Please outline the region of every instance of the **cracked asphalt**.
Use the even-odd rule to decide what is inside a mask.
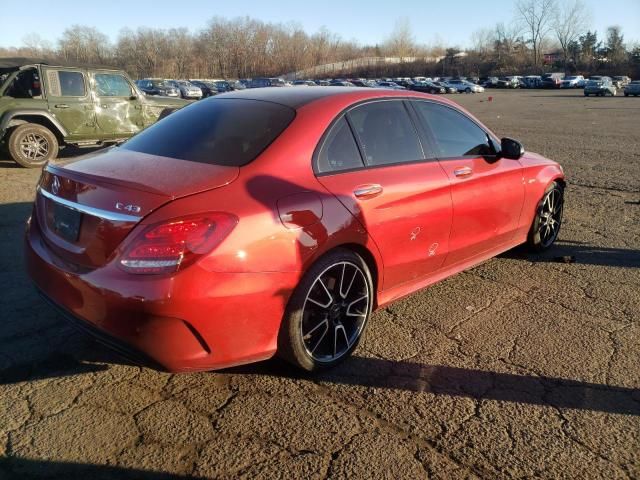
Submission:
[[[581,91],[489,91],[483,94],[452,96],[499,134],[521,139],[526,148],[562,162],[568,177],[565,220],[557,247],[539,257],[516,249],[375,313],[356,355],[335,370],[316,376],[301,376],[278,360],[216,372],[173,375],[135,366],[71,327],[37,296],[25,274],[22,259],[22,236],[39,171],[16,168],[8,161],[0,161],[0,478],[127,478],[155,480],[165,478],[410,478],[581,478],[628,479],[640,477],[640,105],[638,98],[584,98]],[[556,261],[565,256],[574,256],[574,264]]]

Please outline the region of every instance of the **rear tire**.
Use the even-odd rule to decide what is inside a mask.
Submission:
[[[529,249],[535,252],[541,252],[550,248],[556,240],[559,234],[562,221],[564,201],[564,189],[561,184],[557,182],[553,182],[547,188],[543,196],[538,205],[527,239],[527,245]]]
[[[320,259],[305,273],[290,299],[280,329],[278,339],[278,355],[297,367],[310,372],[331,368],[346,359],[356,348],[361,338],[373,308],[373,281],[366,262],[358,255],[348,249],[335,249]]]
[[[44,166],[48,162],[56,158],[59,150],[58,140],[54,134],[47,128],[38,124],[28,123],[16,127],[11,133],[7,145],[8,151],[12,159],[22,167],[31,168],[36,168]]]

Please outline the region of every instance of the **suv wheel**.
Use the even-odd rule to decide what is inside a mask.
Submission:
[[[23,124],[14,129],[11,133],[7,145],[11,158],[21,166],[29,168],[41,167],[51,160],[56,158],[58,153],[58,142],[54,134],[46,127],[36,124]]]

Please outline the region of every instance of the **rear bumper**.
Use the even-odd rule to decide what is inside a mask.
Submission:
[[[138,364],[159,370],[164,370],[165,368],[143,352],[134,348],[130,345],[94,326],[92,323],[73,316],[70,312],[50,298],[50,297],[36,286],[36,288],[41,297],[76,329],[91,336],[104,345],[120,354],[122,356]]]
[[[36,221],[31,223],[25,241],[25,256],[28,273],[42,295],[68,319],[110,347],[136,362],[174,372],[183,371],[212,370],[267,359],[276,352],[278,330],[290,293],[297,283],[297,275],[290,273],[218,273],[205,271],[198,263],[171,277],[135,275],[126,274],[112,264],[89,271],[79,271],[53,255],[40,235]]]

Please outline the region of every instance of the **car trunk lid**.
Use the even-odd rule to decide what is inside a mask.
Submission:
[[[118,149],[113,149],[65,165],[49,166],[45,169],[39,183],[36,201],[36,217],[45,242],[59,258],[77,267],[94,268],[105,264],[130,231],[147,215],[172,200],[229,184],[238,176],[239,168],[191,162]]]

